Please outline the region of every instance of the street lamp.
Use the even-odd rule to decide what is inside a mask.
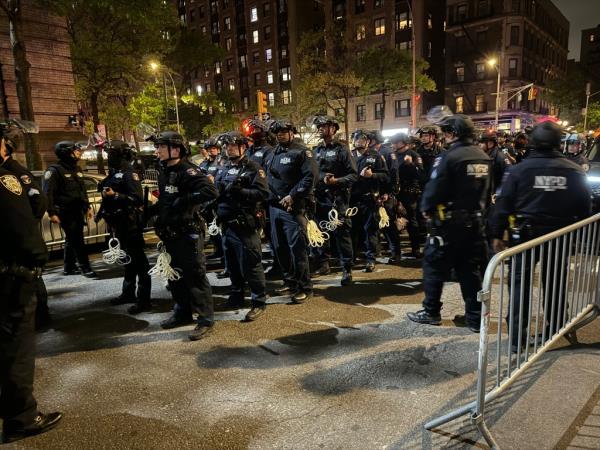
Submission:
[[[163,77],[165,72],[168,75],[172,83],[174,91],[175,109],[176,113],[176,117],[177,129],[178,133],[181,133],[180,129],[180,125],[178,105],[178,99],[176,87],[172,76],[170,71],[164,66],[155,61],[149,62],[150,68],[153,72],[163,71]]]
[[[487,62],[490,67],[494,67],[497,72],[497,87],[496,92],[495,115],[495,129],[498,130],[499,124],[499,120],[500,98],[500,88],[501,78],[500,61],[495,58],[490,58]]]

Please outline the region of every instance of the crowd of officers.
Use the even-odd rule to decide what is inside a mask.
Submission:
[[[294,125],[287,120],[251,121],[246,136],[235,130],[205,141],[206,159],[198,166],[189,161],[189,147],[180,134],[168,130],[152,138],[160,165],[158,202],[145,208],[140,175],[134,168],[131,147],[115,140],[108,149],[109,174],[99,185],[103,203],[94,220],[105,220],[128,258],[121,294],[112,304],[134,303],[128,310],[131,315],[151,310],[149,264],[144,249],[143,228],[151,220],[176,273],[168,282],[175,304],[172,315],[160,325],[166,329],[196,323],[188,338],[198,341],[213,329],[214,309],[211,287],[206,275],[205,232],[209,223],[216,257],[222,257],[231,286],[226,306],[236,308],[244,306],[246,286],[251,293],[251,307],[244,320],[254,321],[265,312],[267,295],[261,243],[266,239],[275,260],[269,276],[283,280],[275,295],[288,295],[292,303],[303,303],[313,295],[312,277],[329,274],[333,257],[340,261],[342,287],[353,284],[352,273],[363,253],[362,270],[372,273],[386,241],[391,265],[406,258],[423,259],[424,299],[421,311],[407,313],[411,322],[440,325],[442,285],[455,273],[465,302],[465,325],[474,332],[479,332],[481,306],[476,297],[490,255],[504,248],[506,232],[512,226],[510,245],[529,240],[591,215],[590,191],[586,179],[581,137],[569,137],[565,145],[560,127],[547,121],[511,139],[502,132],[487,132],[477,136],[473,123],[466,115],[445,116],[437,125],[421,128],[415,137],[400,133],[385,141],[377,131],[355,130],[350,148],[336,137],[340,125],[332,117],[318,116],[314,121],[321,141],[310,150],[298,138]],[[0,203],[5,220],[0,225],[5,244],[0,263],[2,296],[11,300],[1,303],[0,328],[2,335],[0,359],[1,402],[5,441],[44,431],[60,421],[61,413],[39,414],[32,392],[33,368],[33,312],[42,283],[41,276],[47,252],[39,230],[39,220],[47,209],[51,221],[61,225],[65,234],[64,274],[94,277],[83,243],[82,224],[92,214],[78,163],[82,151],[71,141],[56,144],[57,163],[46,170],[43,191],[31,174],[13,161],[3,138],[0,171]],[[322,246],[309,247],[308,221],[318,223],[330,236]],[[410,250],[402,254],[400,234],[406,228]],[[510,314],[520,313],[513,306]]]

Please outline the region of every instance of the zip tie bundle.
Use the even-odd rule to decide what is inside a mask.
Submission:
[[[131,262],[131,257],[127,255],[125,251],[121,250],[120,243],[118,239],[113,237],[109,240],[108,245],[108,249],[102,252],[102,256],[104,264],[113,265],[111,264],[126,265]]]
[[[147,273],[151,276],[158,276],[162,278],[167,281],[176,281],[180,279],[181,275],[178,270],[171,267],[171,255],[167,253],[166,249],[163,243],[159,242],[157,246],[159,253],[156,263]]]
[[[337,227],[343,225],[343,222],[339,220],[338,211],[333,207],[328,214],[328,220],[324,220],[319,223],[319,227],[326,230],[330,232],[335,231]],[[345,215],[347,217],[351,217],[357,214],[358,210],[357,207],[347,208]]]
[[[379,210],[378,210],[380,218],[379,223],[379,229],[384,228],[389,226],[390,222],[390,221],[389,217],[384,207],[379,207]]]
[[[329,239],[329,234],[326,232],[320,230],[317,224],[313,220],[309,220],[307,224],[307,234],[310,247],[319,247],[323,246],[326,240]]]
[[[208,227],[208,234],[211,236],[221,235],[222,234],[222,230],[221,229],[217,224],[216,219],[217,221],[216,217],[215,217]]]

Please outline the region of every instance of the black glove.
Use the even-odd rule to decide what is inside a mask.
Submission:
[[[240,183],[235,182],[227,185],[225,189],[225,193],[226,193],[233,197],[237,197],[241,194],[242,187]]]
[[[185,208],[185,207],[187,203],[187,196],[179,196],[181,197],[177,197],[173,202],[171,206],[173,208]]]

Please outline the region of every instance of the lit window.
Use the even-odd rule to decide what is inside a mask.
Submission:
[[[366,26],[363,24],[359,25],[357,25],[356,30],[356,41],[361,40],[366,38]]]
[[[228,83],[229,85],[229,89],[230,91],[234,91],[235,89],[235,80],[233,79],[229,79]]]
[[[224,20],[225,31],[226,30],[231,30],[231,19],[230,17],[226,17]]]
[[[484,112],[486,108],[485,100],[485,96],[483,94],[479,94],[475,96],[475,108],[476,112]]]
[[[411,21],[409,17],[407,12],[403,12],[396,15],[396,29],[399,30],[403,30],[411,27]]]
[[[203,92],[202,86],[201,85],[197,85],[196,87],[196,91],[198,96],[201,96]]]
[[[274,80],[273,75],[273,71],[267,71],[267,83],[269,84],[273,84]]]
[[[458,113],[463,113],[464,111],[464,97],[462,96],[458,96],[455,100],[456,105],[455,110]]]
[[[281,74],[281,77],[282,81],[290,81],[291,79],[290,67],[285,67],[280,70]]]
[[[205,83],[205,91],[208,92],[206,93],[211,92],[211,85],[207,83],[206,85]]]
[[[247,66],[247,56],[245,55],[241,55],[239,59],[240,63],[240,67],[242,68],[246,68]]]
[[[269,92],[268,95],[268,102],[269,106],[274,106],[275,104],[275,94],[273,92]]]
[[[383,118],[383,103],[375,103],[374,108],[374,113],[375,119],[379,120]]]
[[[592,33],[589,37],[589,42],[595,42],[595,35],[593,34]]]
[[[267,63],[271,62],[272,60],[272,50],[269,48],[265,50],[265,58]]]
[[[375,19],[374,23],[375,25],[375,35],[377,36],[384,35],[385,33],[385,21],[384,17],[379,19]]]
[[[396,100],[395,103],[395,117],[406,117],[411,115],[410,104],[410,100],[406,99],[404,100]]]
[[[220,74],[221,72],[221,64],[220,62],[216,62],[215,65],[215,72],[216,74]]]
[[[255,43],[255,44],[259,42],[259,34],[258,30],[254,30],[252,34],[252,42]]]
[[[459,66],[461,67],[456,67],[456,81],[459,82],[464,82],[464,66]]]
[[[258,20],[258,14],[256,6],[251,8],[250,17],[250,21],[253,22],[257,22]]]
[[[280,52],[281,59],[283,59],[287,58],[288,54],[288,50],[287,47],[281,47]]]
[[[356,108],[356,121],[360,122],[361,121],[366,121],[366,105],[362,104],[364,105],[357,105]]]
[[[282,93],[282,103],[286,105],[291,103],[292,99],[292,95],[291,90],[283,90]]]
[[[396,47],[400,50],[408,50],[412,48],[412,41],[401,41],[396,44]]]
[[[227,38],[226,41],[226,48],[227,50],[231,50],[232,46],[232,40],[231,38]]]

